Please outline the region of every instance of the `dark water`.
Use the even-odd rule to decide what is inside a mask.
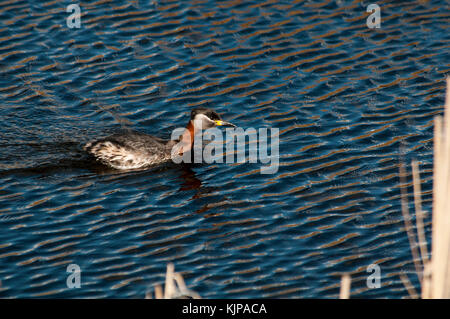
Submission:
[[[147,290],[163,281],[168,261],[184,274],[187,285],[205,298],[252,298],[337,297],[341,273],[352,273],[352,297],[400,298],[408,295],[398,275],[405,272],[418,288],[400,209],[398,163],[418,159],[422,170],[424,209],[431,211],[433,117],[442,112],[446,76],[450,71],[449,1],[376,1],[381,7],[381,29],[369,29],[366,24],[368,2],[348,1],[107,1],[82,1],[81,29],[66,27],[66,6],[74,1],[31,1],[12,0],[0,2],[0,297],[144,297]],[[196,106],[212,107],[239,127],[275,127],[280,129],[280,168],[275,175],[260,175],[261,164],[220,164],[188,166],[168,165],[145,171],[123,173],[111,172],[86,161],[80,146],[86,141],[128,127],[167,138],[174,127],[185,125],[190,109]],[[82,269],[81,289],[66,288],[66,267],[73,262]],[[367,266],[375,263],[381,267],[381,289],[367,288]],[[430,217],[427,218],[427,234],[430,239]]]

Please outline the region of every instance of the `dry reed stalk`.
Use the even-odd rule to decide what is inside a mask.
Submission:
[[[438,116],[435,117],[434,139],[434,168],[433,199],[432,236],[431,281],[431,285],[429,297],[437,299],[446,298],[450,298],[450,189],[449,185],[450,179],[450,84],[450,78],[447,78],[447,88],[446,93],[444,117]]]
[[[432,279],[431,272],[431,264],[432,263],[428,262],[424,265],[424,271],[422,284],[422,288],[421,295],[423,299],[430,299],[432,298],[431,291],[431,277]]]
[[[425,216],[421,205],[421,183],[419,167],[417,161],[412,161],[413,186],[414,188],[414,199],[416,215],[416,222],[420,252],[421,254],[421,259],[424,265],[428,262],[428,252],[423,220]]]
[[[160,285],[156,285],[155,288],[155,299],[163,299],[163,290],[161,286]]]
[[[171,299],[171,297],[175,294],[176,290],[175,285],[173,278],[174,274],[174,265],[171,263],[170,262],[167,266],[166,275],[165,287],[164,294],[164,299]]]
[[[169,299],[186,298],[201,299],[201,297],[195,292],[188,289],[181,274],[174,272],[174,264],[170,263],[167,265],[164,294],[162,288],[159,284],[155,286],[155,299]],[[151,299],[151,294],[149,291],[146,295],[146,299]]]
[[[433,187],[432,244],[431,259],[429,258],[423,220],[424,216],[421,205],[420,173],[417,162],[413,161],[412,166],[417,233],[419,244],[422,267],[417,266],[416,242],[413,234],[407,207],[407,195],[402,187],[402,211],[414,261],[416,270],[422,286],[421,297],[427,299],[435,299],[450,298],[450,78],[446,79],[446,94],[444,116],[435,116],[434,121],[434,152]],[[411,296],[413,293],[412,286],[407,276],[402,274],[401,279]],[[405,169],[400,163],[400,174],[401,184],[405,185]],[[422,275],[417,269],[423,268]]]
[[[403,284],[406,288],[411,299],[418,299],[419,297],[419,296],[411,283],[407,275],[403,274],[400,274],[400,278],[401,278]]]
[[[341,276],[340,300],[341,299],[349,299],[350,297],[351,279],[351,278],[348,274]]]
[[[421,255],[421,259],[423,268],[422,279],[421,283],[422,289],[421,294],[422,298],[426,299],[431,298],[431,264],[429,259],[428,252],[427,243],[425,235],[423,219],[424,219],[424,213],[422,209],[421,202],[421,187],[420,170],[417,162],[412,160],[412,168],[414,191],[414,199],[416,211],[416,219],[417,233]],[[405,282],[402,277],[403,284],[405,284]],[[406,285],[404,286],[408,289]]]
[[[401,204],[403,217],[408,238],[416,272],[420,282],[422,278],[421,273],[422,275],[422,265],[421,265],[417,247],[417,243],[413,231],[413,227],[412,225],[408,207],[408,201],[406,189],[406,180],[405,178],[406,174],[405,169],[403,163],[400,163],[399,168],[400,183],[402,184],[401,191]]]

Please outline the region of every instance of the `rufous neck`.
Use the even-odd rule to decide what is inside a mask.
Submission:
[[[182,154],[192,149],[192,148],[194,141],[194,137],[196,132],[193,121],[189,121],[186,127],[186,128],[181,136],[180,141],[180,147],[179,154]]]

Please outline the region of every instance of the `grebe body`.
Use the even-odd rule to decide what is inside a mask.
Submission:
[[[206,129],[217,126],[235,126],[228,122],[221,120],[220,116],[213,110],[205,108],[196,108],[191,111],[190,120],[179,140],[166,140],[140,132],[130,132],[112,135],[104,138],[89,142],[84,146],[84,150],[90,154],[98,161],[110,167],[122,170],[143,168],[169,161],[174,153],[180,155],[191,150],[194,142],[194,136]]]

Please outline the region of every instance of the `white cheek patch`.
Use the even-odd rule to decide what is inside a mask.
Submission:
[[[206,115],[202,114],[197,114],[194,118],[194,125],[197,130],[206,129],[215,125],[214,121],[208,118]]]

